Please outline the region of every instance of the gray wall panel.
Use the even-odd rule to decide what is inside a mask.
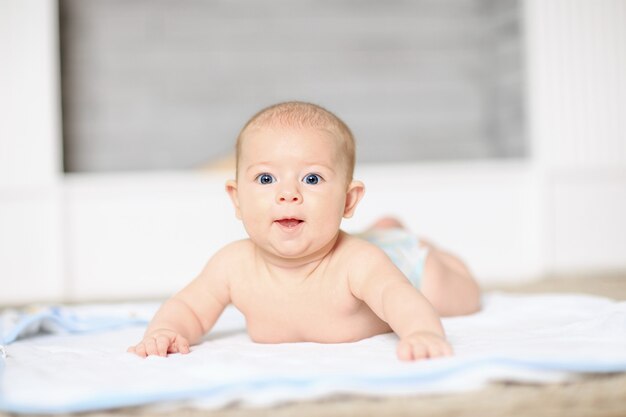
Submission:
[[[61,0],[62,78],[65,170],[70,171],[100,171],[193,168],[230,153],[240,126],[261,107],[283,100],[297,99],[315,102],[333,110],[349,124],[357,136],[359,161],[394,161],[521,156],[524,152],[521,106],[520,35],[516,1],[458,0],[418,1],[239,1]]]

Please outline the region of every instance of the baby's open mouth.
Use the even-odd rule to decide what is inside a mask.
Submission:
[[[302,220],[301,220],[293,218],[284,218],[286,219],[282,219],[276,220],[277,223],[284,227],[289,228],[293,228],[297,226],[304,221]]]

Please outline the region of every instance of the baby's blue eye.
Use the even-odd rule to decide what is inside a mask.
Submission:
[[[265,173],[261,174],[256,177],[256,182],[257,182],[264,185],[273,183],[275,180],[273,176],[269,174]]]
[[[307,184],[311,185],[315,185],[318,184],[321,180],[322,179],[319,175],[315,174],[309,174],[305,176],[303,181]]]

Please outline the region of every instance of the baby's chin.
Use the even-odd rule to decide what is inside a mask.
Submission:
[[[279,246],[273,246],[271,252],[277,257],[282,258],[286,260],[297,260],[307,258],[317,251],[313,249],[307,248],[302,248],[295,245],[281,245]]]
[[[255,244],[271,257],[290,263],[299,263],[297,262],[307,263],[322,258],[332,251],[336,239],[333,235],[334,238],[320,242],[310,242],[306,243],[299,241],[283,241],[266,245],[255,242]]]

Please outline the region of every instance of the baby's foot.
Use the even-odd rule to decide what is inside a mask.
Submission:
[[[370,230],[385,229],[391,229],[395,228],[400,229],[405,229],[405,226],[397,219],[393,217],[382,217],[373,224],[370,228]]]

